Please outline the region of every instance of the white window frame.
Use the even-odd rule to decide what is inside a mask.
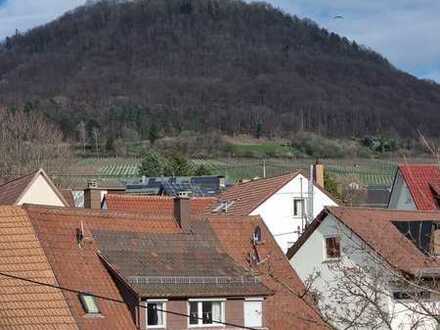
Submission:
[[[263,316],[264,312],[263,307],[264,309],[263,304],[264,298],[262,297],[253,297],[249,298],[245,298],[244,304],[247,302],[260,302],[262,305],[261,307],[263,315],[262,313],[261,318],[261,325],[256,327],[259,328],[263,328],[264,320]],[[244,314],[244,319],[243,317],[244,325],[245,327],[249,325],[246,324],[246,308],[247,307],[243,306]]]
[[[198,324],[190,324],[190,317],[188,317],[188,328],[194,328],[217,327],[225,327],[225,317],[226,299],[222,298],[204,298],[200,299],[196,298],[190,298],[192,299],[188,299],[187,306],[187,314],[190,315],[190,303],[193,302],[197,302],[198,304]],[[202,321],[203,315],[203,302],[220,302],[221,304],[221,322],[223,322],[224,323],[203,324],[203,319]]]
[[[163,322],[162,325],[148,325],[148,304],[151,303],[162,303],[162,310],[166,311],[166,305],[168,300],[166,299],[147,299],[145,302],[145,324],[147,329],[162,329],[166,328],[166,314],[168,313],[164,312],[160,312],[162,313],[162,318]]]
[[[342,252],[341,239],[340,235],[336,234],[331,234],[333,235],[324,235],[323,244],[323,258],[324,262],[328,261],[326,262],[338,261],[340,260],[342,256]],[[333,258],[329,258],[327,255],[327,239],[331,239],[332,238],[338,238],[339,240],[339,251],[340,257]]]
[[[298,197],[294,197],[293,200],[292,208],[292,213],[294,218],[300,218],[304,216],[305,214],[305,198]],[[295,213],[295,206],[296,202],[300,202],[300,208],[296,210],[300,211],[296,214]]]

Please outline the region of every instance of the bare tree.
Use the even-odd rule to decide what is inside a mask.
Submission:
[[[63,142],[63,136],[59,129],[52,125],[40,115],[31,113],[26,113],[20,110],[12,112],[0,107],[0,175],[5,176],[22,174],[38,168],[43,167],[48,171],[58,171],[68,163],[72,156],[69,144]]]
[[[78,125],[77,127],[79,139],[83,147],[83,153],[85,154],[86,149],[87,137],[87,130],[86,125],[84,121],[81,121]]]

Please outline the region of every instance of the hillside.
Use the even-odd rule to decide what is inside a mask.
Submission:
[[[89,134],[97,127],[102,136],[115,139],[125,135],[140,139],[155,131],[170,135],[186,130],[205,132],[219,130],[227,134],[247,133],[270,136],[287,136],[299,128],[337,137],[370,134],[398,134],[405,137],[415,135],[417,128],[429,135],[437,136],[440,129],[440,86],[414,77],[396,69],[377,53],[319,27],[309,20],[298,19],[262,3],[252,4],[231,0],[140,0],[124,3],[107,1],[79,8],[46,25],[7,39],[0,47],[0,102],[10,107],[24,107],[26,111],[42,111],[60,126],[67,137],[77,139],[77,125],[83,120]]]

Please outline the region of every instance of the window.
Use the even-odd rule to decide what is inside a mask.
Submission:
[[[189,323],[190,326],[217,325],[222,325],[217,322],[224,322],[225,317],[224,312],[224,301],[208,300],[204,300],[202,301],[189,301],[189,316],[190,314]]]
[[[335,236],[336,237],[329,237],[325,238],[326,259],[337,259],[341,257],[340,242],[340,238]]]
[[[163,301],[156,301],[152,300],[152,301],[148,300],[146,306],[146,316],[147,328],[160,328],[165,327],[166,314],[164,311],[166,308],[166,303]]]
[[[262,305],[263,299],[253,298],[255,299],[246,299],[244,303],[244,317],[245,327],[249,327],[256,328],[261,327],[263,326],[262,321]]]
[[[100,314],[100,311],[97,304],[96,299],[93,295],[85,294],[81,293],[79,296],[83,308],[87,314]]]
[[[304,213],[304,199],[294,199],[293,204],[293,215],[296,217],[302,217]]]
[[[261,228],[258,226],[257,226],[254,231],[253,237],[253,241],[255,244],[259,244],[262,243],[262,235]]]

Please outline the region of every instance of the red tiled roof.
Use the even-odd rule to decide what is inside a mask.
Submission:
[[[244,216],[211,216],[208,220],[226,252],[237,262],[246,268],[254,270],[261,275],[263,284],[273,291],[274,295],[266,299],[263,307],[265,323],[268,328],[280,330],[286,329],[321,329],[326,328],[314,307],[298,296],[305,293],[305,288],[266,226],[260,217]],[[261,227],[263,243],[254,247],[250,240],[257,226]],[[249,255],[254,253],[256,248],[261,262],[260,266],[250,266]]]
[[[296,172],[269,178],[259,179],[244,183],[241,183],[233,186],[220,195],[218,199],[221,201],[235,202],[228,208],[228,215],[235,216],[244,216],[248,215],[260,205],[297,176],[301,172]]]
[[[162,196],[143,196],[124,194],[107,194],[105,198],[106,203],[109,210],[135,211],[149,214],[153,214],[170,216],[174,216],[174,198]],[[208,210],[209,206],[216,202],[217,199],[212,197],[191,197],[191,210],[193,215],[199,215],[204,213]]]
[[[79,247],[77,239],[77,231],[82,225],[89,238],[95,230],[106,230],[110,232],[125,232],[132,231],[166,233],[175,233],[181,231],[173,219],[167,218],[169,221],[151,219],[137,214],[128,214],[121,212],[109,212],[97,210],[81,209],[74,209],[34,206],[26,205],[25,208],[60,285],[67,288],[84,292],[90,291],[94,294],[120,300],[125,298],[106,267],[99,256],[98,247],[94,239],[87,241],[83,247]],[[75,319],[81,329],[136,329],[133,317],[127,305],[115,302],[97,299],[103,317],[86,317],[77,293],[63,292]],[[127,292],[131,292],[127,287],[123,286]]]
[[[416,164],[412,165],[400,165],[399,170],[403,177],[413,198],[413,199],[418,210],[432,210],[439,209],[439,205],[436,199],[437,194],[433,191],[433,187],[440,185],[440,169],[438,165],[432,164]]]
[[[78,329],[64,296],[61,290],[6,277],[0,276],[0,329],[29,329],[33,328],[50,329]],[[36,236],[35,232],[25,211],[19,207],[7,206],[0,206],[0,272],[53,285],[58,285],[53,272],[46,256]]]
[[[436,211],[407,211],[387,209],[334,207],[327,207],[314,221],[309,228],[300,238],[288,252],[289,259],[294,255],[327,215],[331,214],[355,233],[375,251],[380,255],[392,266],[397,269],[410,274],[414,274],[421,270],[431,267],[439,267],[440,263],[421,252],[414,243],[405,237],[392,222],[405,221],[440,221],[440,212]]]

